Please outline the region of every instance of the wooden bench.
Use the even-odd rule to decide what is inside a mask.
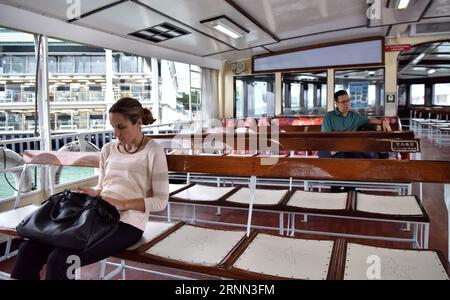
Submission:
[[[382,181],[386,180],[446,183],[450,182],[450,167],[448,162],[420,161],[413,161],[357,160],[345,161],[349,163],[357,161],[353,170],[341,168],[338,161],[327,159],[303,159],[281,158],[275,166],[260,165],[260,158],[214,157],[182,156],[168,156],[169,170],[179,172],[199,173],[224,176],[248,176],[266,178],[302,178],[328,180],[338,178],[344,180]],[[26,163],[59,165],[98,166],[98,154],[86,153],[77,153],[26,151],[25,158]],[[229,272],[232,265],[220,264],[220,272],[225,268],[231,278],[240,278],[242,274],[236,276]],[[449,205],[449,188],[446,184],[445,193],[447,208]],[[221,275],[210,270],[204,270],[204,274]],[[143,248],[139,247],[139,251],[135,251],[133,255],[141,256]],[[247,229],[247,239],[251,234],[250,225]],[[2,232],[10,234],[12,230]],[[147,261],[141,257],[141,261]]]

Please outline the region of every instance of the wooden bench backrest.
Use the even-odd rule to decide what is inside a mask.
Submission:
[[[278,135],[281,138],[294,138],[303,139],[310,138],[308,139],[331,138],[367,138],[390,139],[415,139],[414,131],[393,131],[389,132],[379,131],[347,131],[345,132],[279,132]],[[172,139],[176,137],[179,138],[186,138],[186,139],[198,137],[206,138],[208,136],[223,135],[224,137],[227,133],[213,133],[191,134],[182,134],[166,134],[150,135],[148,136],[154,139]],[[244,134],[230,133],[231,135],[238,136],[248,136],[248,133]],[[270,127],[266,129],[268,137],[272,136],[271,135]]]
[[[167,155],[169,171],[188,173],[200,173],[224,176],[252,176],[278,178],[292,178],[315,180],[356,181],[385,182],[417,182],[450,183],[450,162],[444,161],[410,161],[363,159],[326,159],[304,158],[279,158],[274,164],[262,165],[263,160],[258,157],[218,157],[175,155]],[[97,167],[100,154],[84,152],[63,152],[25,151],[24,158],[25,163],[55,165]]]

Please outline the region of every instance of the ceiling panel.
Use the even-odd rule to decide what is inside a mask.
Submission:
[[[72,18],[72,9],[71,11],[72,4],[68,4],[66,0],[0,0],[0,4],[1,3],[39,13],[43,15],[49,16],[63,20],[67,20]],[[80,0],[80,15],[94,10],[107,5],[117,2],[119,0]]]
[[[318,0],[314,1],[308,0],[233,0],[242,8],[278,37],[282,39],[290,38],[303,35],[337,29],[358,26],[366,25],[366,14],[367,6],[366,1],[356,0]]]
[[[450,16],[450,1],[448,0],[434,0],[430,7],[425,15],[426,19],[428,17],[431,17]]]
[[[167,22],[190,32],[190,34],[157,43],[146,41],[147,43],[180,51],[201,56],[224,51],[231,50],[232,48],[223,43],[217,41],[199,33],[194,31],[180,23],[171,20],[161,15],[141,6],[131,2],[126,2],[109,9],[84,18],[75,22],[77,24],[111,33],[141,41],[143,40],[129,36],[128,34],[161,24]],[[125,18],[122,16],[134,16]]]
[[[154,0],[140,0],[138,1],[153,8],[154,9],[180,21],[181,22],[227,43],[238,49],[244,49],[274,42],[276,41],[268,34],[226,2],[223,0],[172,0],[168,1]],[[242,27],[250,31],[241,38],[234,39],[218,32],[200,23],[200,21],[216,17],[225,15]]]
[[[428,5],[431,0],[422,0],[418,1],[411,1],[411,4],[405,9],[400,10],[391,8],[391,7],[387,8],[383,5],[380,10],[379,17],[375,17],[371,19],[370,26],[379,26],[395,24],[403,23],[408,22],[417,22],[422,14],[426,9]]]
[[[255,55],[257,55],[269,53],[270,52],[261,47],[257,47],[253,48],[239,51],[234,50],[216,54],[208,57],[222,60],[222,61],[230,63],[233,62],[244,60],[250,58]]]
[[[361,38],[377,36],[384,36],[384,28],[374,28],[370,29],[364,28],[357,28],[343,31],[338,31],[321,34],[313,35],[286,40],[280,42],[280,43],[264,46],[268,49],[272,51],[277,51],[294,48],[317,44],[321,44],[325,42],[333,42]]]

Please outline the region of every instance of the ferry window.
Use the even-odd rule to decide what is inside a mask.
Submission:
[[[327,81],[327,72],[316,72],[314,73],[286,73],[282,75],[283,114],[288,115],[292,114],[311,115],[323,115],[326,111],[327,87],[326,89]]]
[[[412,84],[410,87],[410,101],[411,105],[424,105],[425,101],[425,84]]]
[[[162,79],[160,108],[159,106],[161,119],[158,123],[166,123],[181,122],[199,119],[201,110],[201,68],[187,64],[163,60],[161,62],[161,75]]]
[[[366,69],[340,70],[335,72],[335,92],[339,90],[346,90],[351,98],[352,109],[362,115],[371,116],[384,116],[384,68],[378,68],[376,69]]]
[[[235,116],[236,118],[240,118],[244,117],[244,82],[245,81],[237,79],[239,80],[235,80]]]
[[[438,105],[449,106],[450,104],[450,83],[445,83],[441,84],[434,84],[433,89],[433,105]]]
[[[260,76],[242,76],[234,78],[235,84],[235,98],[234,102],[235,112],[235,117],[258,117],[275,116],[275,96],[274,91],[275,82],[274,75],[262,75]]]
[[[192,116],[194,120],[200,119],[201,109],[201,68],[197,66],[190,65],[190,76],[191,80],[190,84],[191,88],[191,98]]]

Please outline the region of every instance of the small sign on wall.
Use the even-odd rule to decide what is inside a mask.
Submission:
[[[396,94],[394,93],[387,93],[386,96],[386,103],[395,103],[396,101]]]
[[[388,52],[392,52],[407,51],[411,49],[411,44],[400,44],[396,45],[385,45],[385,51]]]

